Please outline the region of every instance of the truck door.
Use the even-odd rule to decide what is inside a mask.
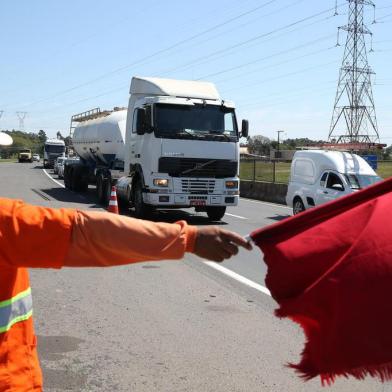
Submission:
[[[132,126],[132,138],[130,144],[130,162],[133,164],[139,163],[141,154],[140,155],[141,141],[142,135],[141,135],[137,132],[138,128],[138,125],[140,129],[140,118],[141,120],[140,112],[140,108],[136,108],[133,113]]]
[[[320,179],[316,193],[316,205],[319,205],[329,201],[333,200],[346,194],[350,193],[347,186],[339,174],[331,171],[326,171],[328,172],[324,172]]]

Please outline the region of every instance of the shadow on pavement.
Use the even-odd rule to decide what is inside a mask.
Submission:
[[[172,223],[176,222],[180,220],[185,220],[188,224],[193,225],[213,225],[218,226],[227,225],[226,221],[211,221],[203,212],[197,213],[193,213],[182,210],[169,209],[171,210],[161,210],[155,211],[147,218],[150,220],[156,222],[161,222]],[[124,208],[120,208],[120,214],[134,217],[134,214],[132,210]]]
[[[53,199],[58,201],[71,203],[92,204],[98,204],[95,196],[95,192],[92,190],[87,192],[83,194],[74,192],[64,188],[50,188],[48,189],[40,189],[40,191],[44,193]],[[100,208],[102,206],[97,205],[96,208]]]
[[[277,221],[281,221],[285,219],[290,217],[290,215],[277,215],[279,214],[276,215],[271,217],[267,217],[267,219],[269,219]]]

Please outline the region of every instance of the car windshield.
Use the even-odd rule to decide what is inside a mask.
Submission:
[[[349,185],[351,189],[361,189],[374,184],[382,180],[382,178],[378,176],[372,175],[346,174],[345,176]]]
[[[187,106],[183,105],[157,104],[155,111],[155,119],[154,123],[156,136],[166,138],[189,138],[224,141],[236,141],[237,137],[237,128],[234,109],[212,105],[203,105],[199,104]]]
[[[61,153],[65,152],[65,146],[63,145],[51,145],[47,144],[46,146],[45,144],[45,151],[49,153]]]

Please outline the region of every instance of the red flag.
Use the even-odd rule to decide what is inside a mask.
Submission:
[[[361,380],[367,375],[378,377],[383,381],[392,377],[392,178],[355,193],[289,218],[271,226],[251,233],[251,237],[264,253],[264,260],[268,266],[266,284],[280,307],[276,311],[277,317],[287,317],[300,324],[306,336],[306,344],[299,364],[291,364],[306,380],[320,375],[323,384],[331,384],[337,376],[353,376]]]

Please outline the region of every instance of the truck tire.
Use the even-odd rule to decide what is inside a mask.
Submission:
[[[293,202],[293,215],[296,215],[304,211],[305,211],[305,207],[302,201],[299,197],[296,197]]]
[[[65,188],[70,189],[70,170],[68,166],[66,166],[65,168],[64,166],[64,171],[63,176]]]
[[[97,178],[97,182],[96,186],[98,199],[100,203],[106,206],[109,203],[111,190],[111,182],[110,178],[106,179],[104,177],[102,174],[99,174]]]
[[[137,180],[135,184],[132,188],[133,188],[133,199],[134,203],[135,217],[141,219],[146,218],[152,213],[153,209],[152,207],[144,203],[143,198],[142,188],[142,184],[140,180]]]
[[[223,217],[224,216],[226,211],[226,207],[224,206],[219,206],[213,207],[207,206],[206,209],[207,214],[208,218],[212,221],[220,221]]]

